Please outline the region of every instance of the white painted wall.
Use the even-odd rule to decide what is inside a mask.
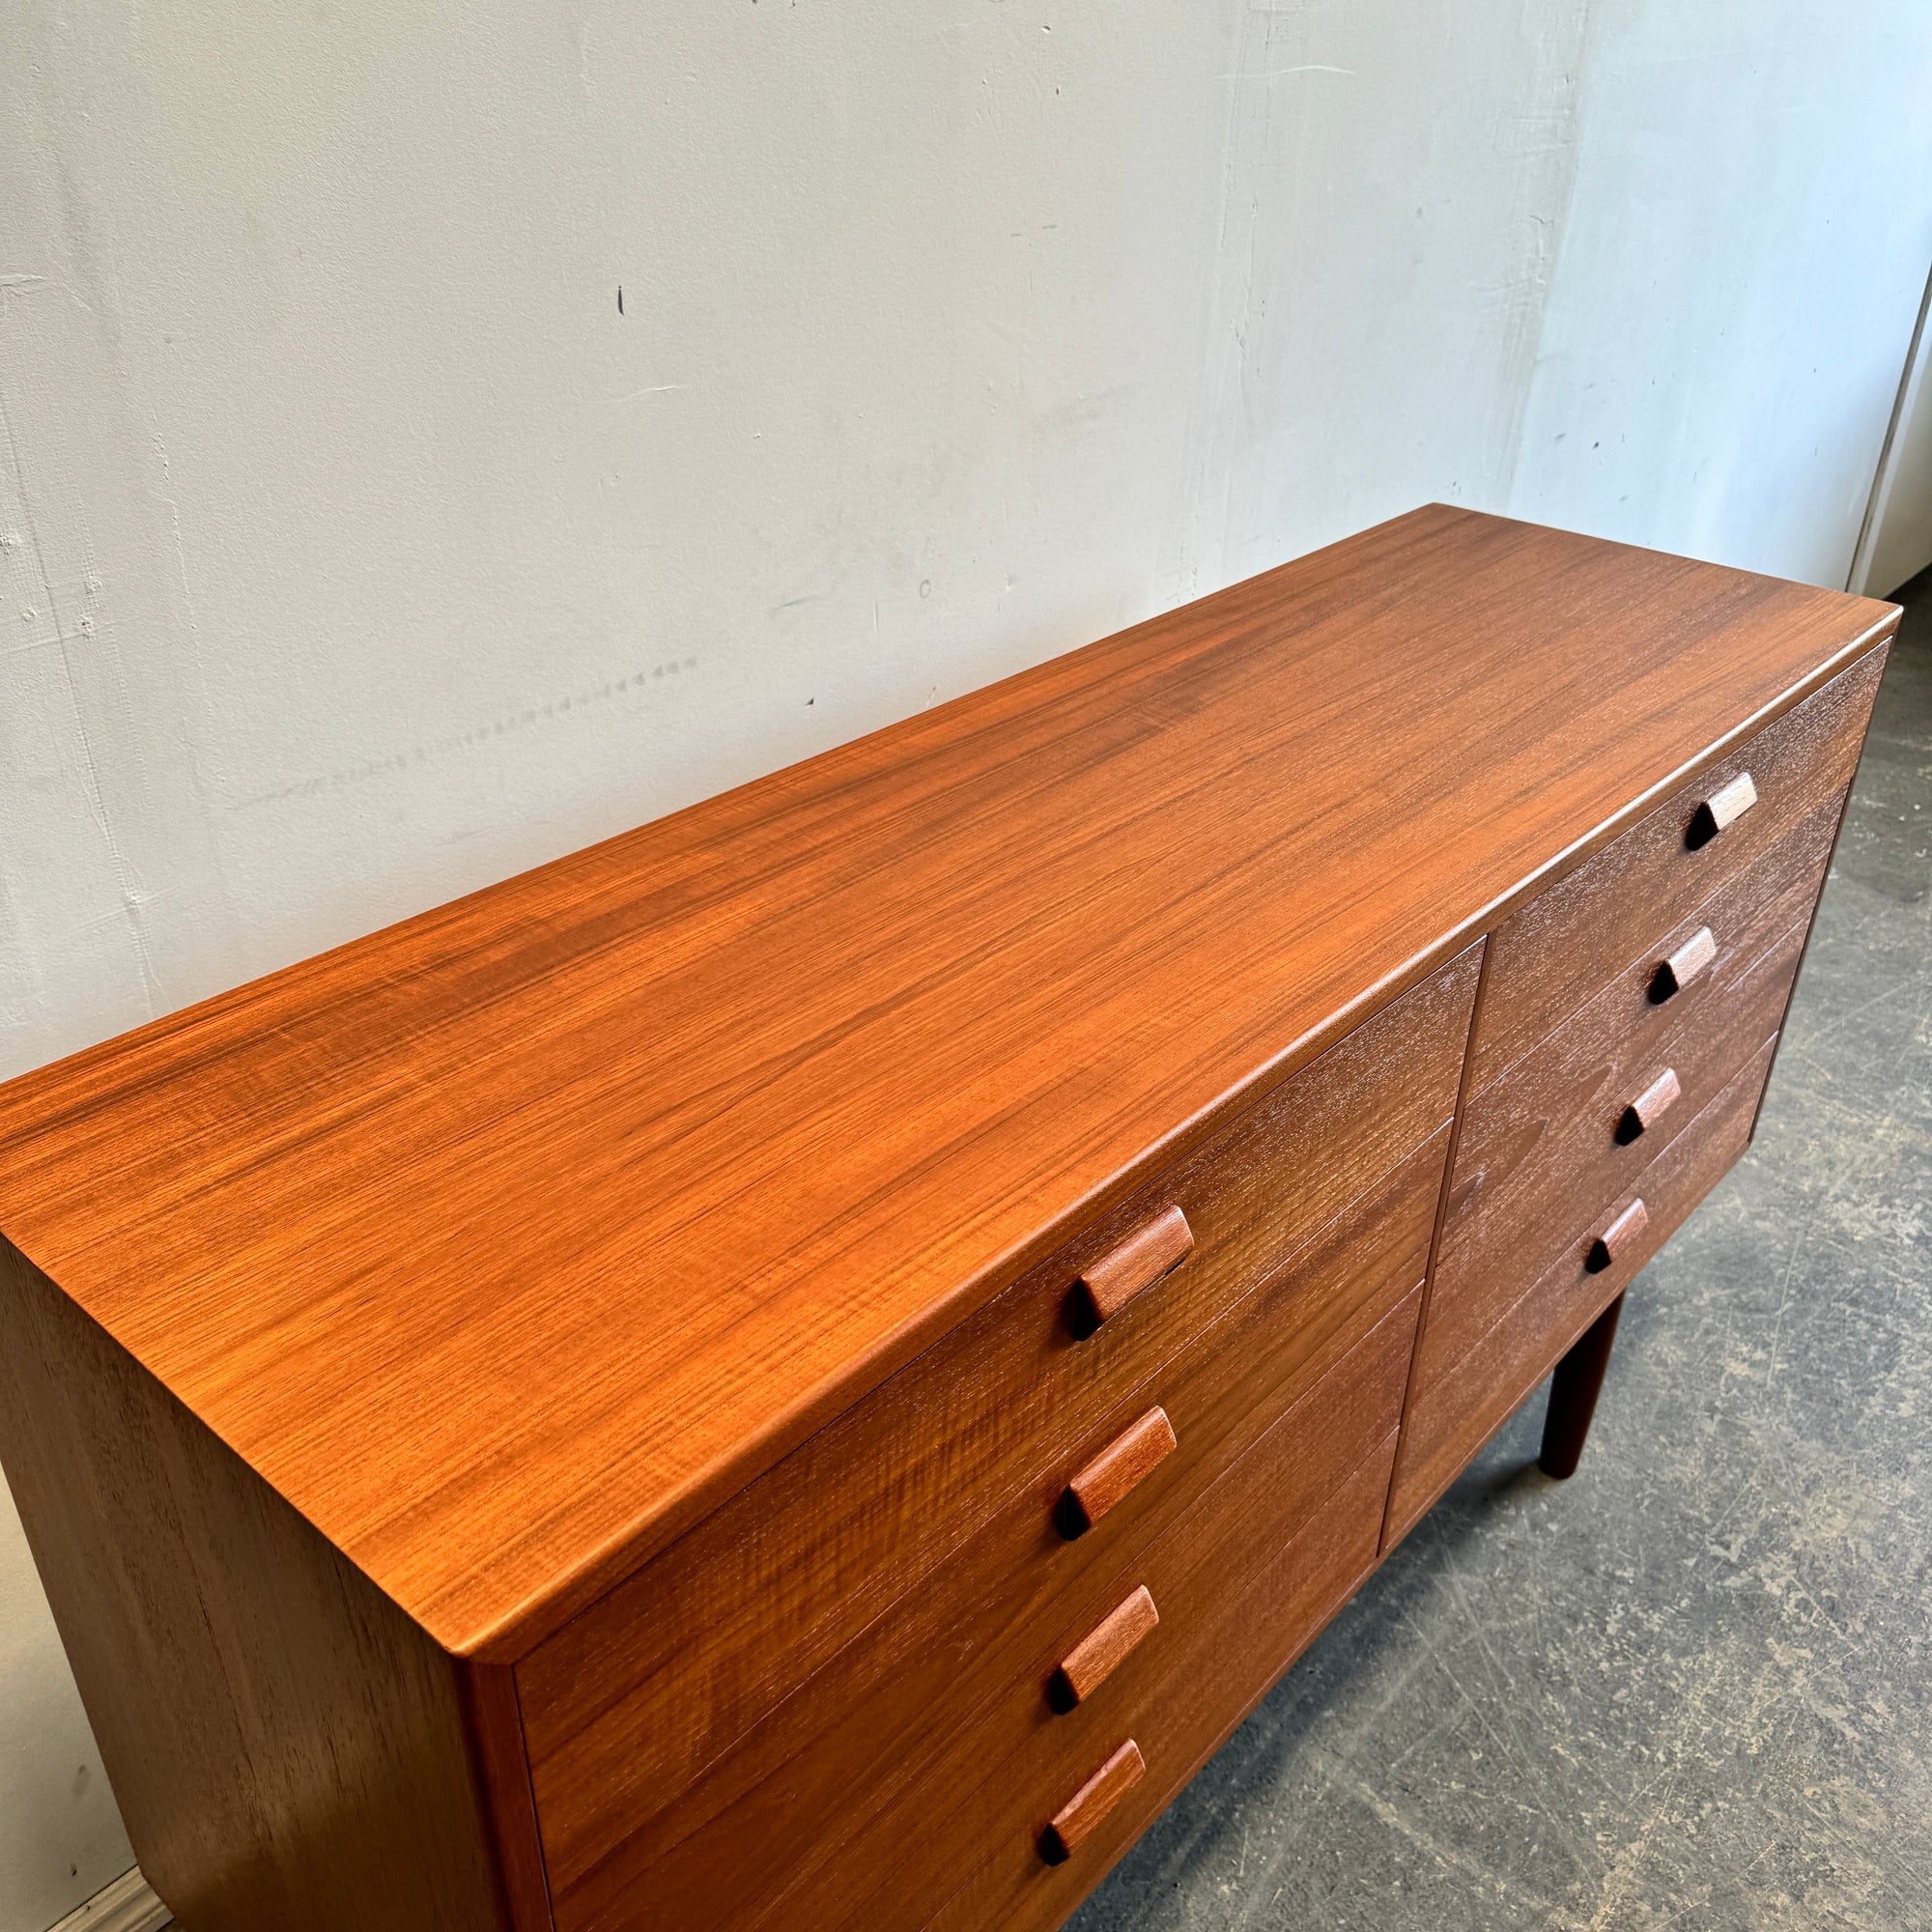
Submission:
[[[0,90],[0,1073],[12,1071],[967,689],[1433,497],[1501,509],[1829,582],[1844,582],[1932,247],[1932,34],[1920,0],[1825,10],[1809,0],[685,0],[376,5],[370,0],[11,0]],[[64,1792],[79,1758],[57,1654],[6,1545],[0,1746],[35,1791]],[[0,1811],[0,1932],[34,1932],[99,1865],[58,1883],[107,1813],[90,1802]]]
[[[39,1932],[125,1871],[133,1861],[102,1768],[17,1522],[11,1497],[0,1485],[0,1924],[10,1932]]]
[[[1590,10],[1574,180],[1542,324],[1510,507],[1517,514],[1839,587],[1845,585],[1932,255],[1931,12],[1924,5],[1823,7],[1810,0],[1684,6],[1681,0],[1626,0]]]
[[[1929,280],[1911,356],[1852,574],[1851,588],[1885,597],[1932,565],[1932,284]]]

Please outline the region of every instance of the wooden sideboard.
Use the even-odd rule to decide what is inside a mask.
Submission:
[[[1061,1921],[1552,1366],[1546,1466],[1574,1468],[1627,1284],[1747,1144],[1897,613],[1882,604],[1433,506],[764,780],[167,1018],[0,1088],[0,1451],[143,1869],[190,1932],[1047,1928]]]

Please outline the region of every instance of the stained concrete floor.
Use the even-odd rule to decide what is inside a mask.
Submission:
[[[1559,1486],[1534,1470],[1544,1398],[1532,1399],[1071,1922],[1076,1932],[1504,1931],[1508,1928],[1899,1932],[1932,1926],[1932,572],[1914,584],[1754,1149],[1633,1287],[1594,1432],[1578,1475]]]

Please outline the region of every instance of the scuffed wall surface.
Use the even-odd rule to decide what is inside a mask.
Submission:
[[[1572,192],[1541,333],[1509,507],[1513,513],[1843,588],[1851,566],[1932,251],[1932,18],[1923,6],[1818,7],[1810,0],[1684,6],[1677,0],[1592,0]]]
[[[1886,104],[1928,99],[1932,65],[1920,0],[1879,0],[1848,16],[1790,1],[1665,8],[1662,0],[980,1],[914,9],[867,0],[582,0],[556,7],[15,0],[0,91],[0,1076],[861,732],[1434,497],[1827,581],[1843,581],[1932,245],[1932,126]],[[44,1625],[14,1618],[0,1689],[0,1751],[40,1750],[28,1715],[61,1671]],[[10,1812],[0,1819],[0,1873],[57,1857]],[[0,1929],[34,1928],[42,1895],[0,1885]],[[0,1550],[10,1603],[31,1580]]]
[[[814,0],[553,9],[22,4],[23,52],[9,68],[0,330],[5,851],[0,853],[0,1072],[13,1070],[914,710],[1435,496],[1828,580],[1844,577],[1932,240],[1925,118],[1869,111],[1932,77],[1922,19],[1906,0],[1829,22],[1802,2],[1682,10],[1644,0],[1470,9],[1445,1],[1044,7],[978,0],[952,13]]]

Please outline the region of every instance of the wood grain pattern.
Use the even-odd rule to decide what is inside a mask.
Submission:
[[[1060,1809],[1046,1827],[1040,1841],[1041,1858],[1050,1865],[1063,1864],[1098,1827],[1132,1787],[1144,1777],[1147,1766],[1138,1746],[1131,1738],[1122,1745]]]
[[[1089,1698],[1160,1621],[1157,1607],[1151,1593],[1143,1583],[1130,1593],[1063,1658],[1050,1681],[1050,1701],[1065,1714]]]
[[[1884,663],[1882,647],[1837,676],[1807,700],[1769,725],[1494,929],[1490,943],[1491,1017],[1473,1049],[1471,1091],[1480,1091],[1539,1043],[1608,978],[1686,922],[1723,880],[1738,874],[1849,787]],[[1757,781],[1763,802],[1704,850],[1689,845],[1686,829],[1701,792],[1749,766]]]
[[[1277,1081],[1891,629],[1889,607],[1435,506],[811,761],[166,1019],[0,1090],[0,1230],[442,1647],[510,1662]]]
[[[1398,1542],[1608,1304],[1624,1293],[1632,1279],[1744,1151],[1776,1043],[1768,1039],[1719,1096],[1661,1151],[1641,1180],[1648,1212],[1646,1232],[1605,1271],[1585,1268],[1586,1243],[1580,1236],[1460,1361],[1417,1389],[1406,1412],[1389,1511],[1389,1547]],[[1612,1217],[1631,1204],[1629,1197],[1609,1205]]]
[[[552,1869],[560,1885],[596,1860],[987,1522],[1011,1520],[1022,1550],[1047,1533],[1064,1476],[1153,1400],[1160,1371],[1236,1307],[1266,1307],[1270,1326],[1239,1328],[1241,1352],[1218,1368],[1199,1405],[1161,1396],[1183,1433],[1182,1466],[1220,1440],[1212,1420],[1229,1380],[1264,1390],[1321,1361],[1375,1296],[1403,1293],[1421,1273],[1480,957],[1478,947],[1411,991],[988,1306],[536,1651],[518,1672]],[[1198,1236],[1196,1254],[1153,1294],[1136,1299],[1089,1340],[1073,1341],[1061,1313],[1079,1272],[1164,1204],[1179,1202]]]
[[[1068,1541],[1079,1538],[1121,1503],[1179,1446],[1167,1412],[1157,1406],[1141,1416],[1069,1479],[1056,1513],[1057,1526]]]
[[[1838,802],[1829,798],[1809,817],[1719,885],[1690,921],[1709,920],[1727,936],[1719,959],[1686,997],[1659,1008],[1647,997],[1653,955],[1647,952],[1614,977],[1542,1043],[1463,1104],[1456,1156],[1415,1370],[1420,1382],[1458,1359],[1604,1205],[1628,1188],[1663,1141],[1722,1087],[1756,1045],[1778,1025],[1827,857]],[[1656,1078],[1667,1064],[1689,1098],[1639,1138],[1623,1129],[1629,1094]],[[1487,986],[1475,1039],[1512,1019]]]
[[[1786,1013],[1780,1016],[1777,1043],[1774,1048],[1766,1088],[1761,1090],[1757,1110],[1752,1119],[1750,1138],[1753,1142],[1771,1078],[1775,1076],[1778,1050],[1788,1034],[1787,1024],[1791,998],[1795,998],[1798,980],[1802,976],[1811,938],[1815,931],[1818,905],[1814,902],[1811,917],[1807,922],[1804,943],[1801,949],[1798,975],[1794,980],[1792,994],[1788,996]],[[1848,786],[1837,823],[1833,833],[1831,853],[1826,864],[1828,879],[1849,812],[1853,786]],[[1883,677],[1891,646],[1887,642],[1879,645],[1869,660],[1875,693],[1878,679]]]
[[[1383,1424],[1372,1391],[1385,1372],[1402,1380],[1413,1343],[1412,1291],[1422,1275],[1446,1151],[1446,1125],[1368,1196],[1350,1207],[1092,1430],[1096,1448],[1157,1396],[1175,1420],[1180,1444],[1135,1500],[1070,1545],[1051,1523],[1064,1470],[1049,1463],[947,1563],[875,1613],[839,1622],[824,1662],[781,1698],[738,1690],[763,1655],[714,1657],[700,1676],[689,1673],[687,1652],[579,1730],[553,1725],[545,1694],[526,1691],[546,1852],[562,1924],[632,1927],[641,1897],[666,1901],[667,1926],[695,1899],[715,1912],[760,1882],[719,1854],[723,1819],[753,1820],[733,1827],[771,1842],[788,1870],[809,1871],[822,1835],[835,1847],[867,1813],[868,1794],[896,1792],[928,1748],[964,1749],[972,1762],[986,1748],[983,1708],[959,1702],[997,1662],[999,1685],[1025,1684],[1020,1719],[1030,1728],[1050,1716],[1045,1690],[1063,1650],[1134,1584],[1145,1582],[1166,1602],[1170,1588],[1142,1567],[1146,1551],[1274,1418],[1298,1404],[1315,1453],[1274,1482],[1276,1507],[1291,1511],[1347,1441],[1364,1451]],[[603,1648],[582,1677],[547,1669],[544,1683],[584,1695],[622,1666]],[[804,1797],[802,1768],[827,1750],[820,1812]],[[673,1884],[665,1860],[682,1846],[676,1867],[697,1875]],[[1367,1347],[1374,1364],[1349,1368],[1351,1352]],[[660,1600],[667,1617],[684,1601],[674,1592]],[[639,1633],[655,1630],[640,1602]]]
[[[200,1932],[541,1932],[551,1924],[519,1742],[491,1697],[508,1676],[478,1686],[10,1245],[0,1240],[0,1440],[10,1484],[130,1835],[150,1883],[183,1922]],[[498,1807],[487,1767],[513,1760],[524,1782],[521,1810]]]
[[[1053,1868],[1039,1861],[1031,1831],[1010,1827],[991,1836],[992,1853],[941,1908],[925,1919],[904,1918],[906,1930],[923,1925],[935,1932],[1043,1932],[1058,1925],[1280,1677],[1373,1571],[1394,1440],[1392,1434],[1344,1482],[1293,1540],[1254,1547],[1236,1580],[1222,1576],[1183,1643],[1177,1643],[1163,1684],[1133,1716],[1133,1727],[1149,1763],[1149,1776],[1087,1842],[1078,1861]],[[869,1921],[849,1918],[828,1932],[860,1932]],[[892,1920],[882,1920],[880,1932],[899,1932]]]
[[[928,1636],[905,1650],[902,1668],[860,1697],[825,1697],[829,1726],[790,1752],[762,1755],[762,1776],[735,1783],[727,1804],[680,1805],[647,1865],[624,1858],[557,1892],[557,1918],[564,1932],[739,1932],[802,1924],[827,1931],[911,1932],[996,1844],[1009,1843],[1037,1860],[1037,1833],[1055,1809],[1128,1729],[1151,1750],[1171,1719],[1148,1715],[1191,1694],[1174,1673],[1219,1618],[1223,1602],[1320,1520],[1338,1487],[1385,1440],[1394,1421],[1416,1308],[1412,1293],[1294,1405],[1252,1417],[1235,1457],[1208,1484],[1177,1496],[1153,1539],[1107,1546],[1057,1591],[1017,1593],[992,1582],[982,1595],[963,1578],[945,1601],[905,1606]],[[1068,1641],[1138,1581],[1164,1605],[1162,1621],[1103,1698],[1069,1714],[1056,1714],[1045,1691]],[[752,1865],[733,1850],[750,1842],[761,1848]],[[1062,1548],[1080,1560],[1089,1543]]]
[[[553,1932],[554,1920],[514,1673],[510,1666],[462,1660],[453,1661],[477,1781],[486,1839],[497,1862],[511,1932]]]
[[[1187,1257],[1194,1245],[1194,1236],[1180,1208],[1172,1205],[1084,1269],[1073,1290],[1075,1303],[1071,1312],[1073,1331],[1082,1340],[1134,1297],[1159,1283]]]
[[[1436,1263],[1436,1289],[1417,1370],[1424,1378],[1457,1355],[1567,1246],[1586,1235],[1606,1205],[1632,1187],[1660,1151],[1725,1084],[1778,1021],[1797,964],[1804,927],[1796,923],[1726,976],[1725,996],[1689,1012],[1660,1052],[1591,1051],[1587,1037],[1595,1016],[1587,1008],[1571,1035],[1513,1068],[1467,1120]],[[1630,1144],[1615,1136],[1620,1094],[1664,1052],[1676,1065],[1688,1098],[1652,1132]]]

